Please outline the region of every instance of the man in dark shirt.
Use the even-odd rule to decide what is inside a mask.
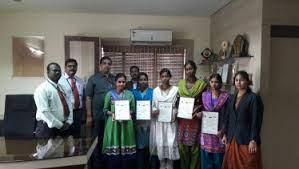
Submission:
[[[98,143],[93,154],[92,160],[92,164],[94,168],[103,168],[103,157],[101,151],[104,129],[105,121],[105,117],[103,111],[103,105],[105,96],[108,91],[114,88],[114,84],[115,78],[110,72],[112,63],[112,60],[108,57],[104,57],[100,59],[99,72],[96,73],[89,78],[86,87],[86,110],[87,116],[86,121],[87,125],[93,127],[93,131],[92,131],[94,136],[98,136]]]
[[[127,82],[125,87],[127,90],[131,90],[132,92],[132,90],[137,88],[138,87],[139,73],[140,69],[139,71],[139,67],[135,66],[131,66],[130,68],[130,72],[131,80]]]

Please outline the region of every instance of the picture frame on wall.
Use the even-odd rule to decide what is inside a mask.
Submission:
[[[45,48],[44,41],[45,37],[43,36],[25,36],[21,37],[16,36],[12,37],[12,52],[13,66],[12,64],[13,70],[13,77],[40,77],[44,76],[44,62]]]

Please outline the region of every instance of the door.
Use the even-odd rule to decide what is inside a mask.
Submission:
[[[299,101],[299,78],[298,74],[299,70],[299,56],[298,52],[299,46],[299,38],[279,37],[272,37],[271,40],[270,73],[269,91],[264,102],[266,103],[264,116],[262,145],[265,151],[264,153],[274,157],[265,157],[269,168],[279,168],[290,169],[295,167],[293,163],[297,163],[299,155],[298,146],[299,139],[298,130],[298,125],[299,113],[298,109]]]
[[[93,37],[73,36],[65,36],[65,59],[72,58],[77,60],[78,64],[78,70],[76,74],[77,76],[81,78],[86,82],[91,75],[98,71],[100,52],[100,41],[99,37]]]

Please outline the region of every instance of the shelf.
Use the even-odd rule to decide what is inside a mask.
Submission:
[[[217,60],[213,61],[211,61],[208,63],[200,63],[197,65],[202,65],[206,66],[207,64],[207,66],[215,64],[228,63],[232,63],[236,61],[237,60],[242,60],[246,59],[250,60],[253,56],[249,56],[245,57],[233,57],[222,59]]]

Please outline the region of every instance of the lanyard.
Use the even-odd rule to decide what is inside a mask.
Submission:
[[[66,95],[63,89],[59,87],[58,83],[57,86],[57,87],[52,83],[51,83],[52,82],[47,79],[48,83],[50,83],[50,85],[54,87],[55,89],[60,91],[65,95]]]

